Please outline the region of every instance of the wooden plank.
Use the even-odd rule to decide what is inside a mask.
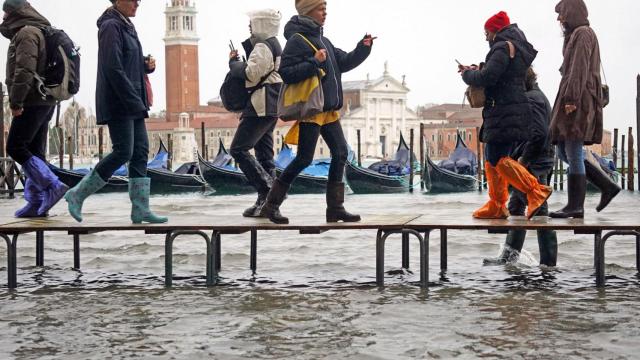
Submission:
[[[0,232],[8,233],[16,232],[52,231],[75,233],[84,232],[123,231],[144,231],[152,233],[163,233],[174,230],[214,230],[226,233],[233,232],[247,232],[253,230],[290,230],[316,233],[333,230],[402,229],[406,223],[417,218],[417,215],[406,215],[380,216],[365,216],[361,222],[353,223],[326,223],[323,217],[293,217],[290,224],[284,225],[273,224],[267,219],[261,219],[237,217],[213,217],[173,216],[167,224],[131,224],[126,217],[87,217],[83,223],[78,223],[70,218],[60,218],[36,219],[0,226]]]
[[[536,217],[529,221],[524,217],[514,217],[504,220],[484,220],[474,219],[471,215],[467,216],[460,216],[452,215],[448,216],[436,215],[424,215],[406,224],[406,228],[421,231],[431,229],[468,230],[495,230],[514,229],[531,230],[546,229],[576,231],[613,230],[640,230],[640,222],[636,219],[613,219],[598,215],[589,217],[585,219],[553,219],[546,217]]]

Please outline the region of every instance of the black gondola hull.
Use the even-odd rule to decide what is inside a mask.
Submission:
[[[206,190],[206,183],[200,176],[194,175],[186,175],[173,173],[165,170],[149,169],[147,171],[147,175],[151,180],[151,192],[155,194],[175,193],[192,192],[198,192]]]
[[[397,193],[409,192],[409,176],[387,176],[368,169],[362,168],[350,163],[347,163],[345,174],[348,184],[352,191],[357,194],[374,194]]]
[[[426,164],[423,169],[422,180],[426,191],[430,193],[448,193],[469,192],[477,189],[477,179],[468,175],[462,175],[440,168],[427,158]]]
[[[53,172],[60,180],[62,182],[70,188],[74,187],[82,180],[85,175],[77,173],[67,170],[58,168],[54,166],[50,166]],[[128,192],[128,181],[124,178],[110,178],[106,186],[97,192],[101,193],[122,192]]]
[[[256,192],[253,186],[251,186],[246,177],[241,173],[214,166],[199,156],[199,165],[202,178],[214,189],[216,194],[232,195],[237,194],[247,194]]]

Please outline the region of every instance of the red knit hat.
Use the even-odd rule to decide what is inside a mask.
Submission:
[[[506,12],[501,11],[490,18],[485,24],[485,29],[493,33],[497,33],[504,28],[510,25],[510,20]]]

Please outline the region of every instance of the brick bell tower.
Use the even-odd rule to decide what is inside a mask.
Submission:
[[[196,20],[197,11],[193,0],[171,0],[166,6],[166,34],[165,39],[166,83],[166,93],[167,121],[177,120],[181,113],[187,113],[195,111],[200,104],[199,86],[198,37],[197,33]]]

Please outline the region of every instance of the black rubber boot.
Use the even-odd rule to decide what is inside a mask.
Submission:
[[[558,245],[556,232],[552,230],[539,230],[537,233],[538,237],[538,241],[540,256],[540,265],[555,267],[557,262]]]
[[[586,191],[586,175],[580,174],[568,174],[568,204],[561,210],[549,213],[550,218],[584,218],[584,206]]]
[[[482,261],[484,266],[497,266],[504,265],[517,262],[525,240],[526,236],[526,230],[511,230],[508,234],[505,243],[504,247],[501,254],[495,258],[486,258]]]
[[[290,186],[276,178],[273,183],[272,187],[266,198],[266,200],[260,212],[260,217],[268,218],[270,221],[276,224],[289,224],[289,219],[283,216],[280,212],[279,208],[285,199]]]
[[[584,162],[588,181],[598,188],[601,193],[601,197],[600,202],[596,209],[599,212],[606,208],[614,197],[623,189],[616,183],[600,168],[586,160]]]
[[[267,194],[259,194],[257,199],[254,205],[247,209],[243,212],[243,217],[260,217],[260,213],[263,206],[266,200]]]
[[[329,223],[335,223],[340,221],[347,222],[357,222],[361,221],[361,217],[358,215],[352,214],[346,211],[344,207],[344,195],[345,185],[341,182],[331,182],[327,184],[326,203],[327,201],[326,220]]]

